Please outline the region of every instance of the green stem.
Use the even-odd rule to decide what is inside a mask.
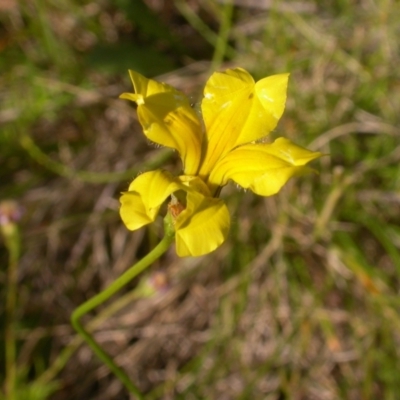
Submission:
[[[119,172],[104,173],[81,170],[75,170],[65,165],[54,160],[45,153],[34,141],[28,134],[22,134],[19,139],[20,144],[30,157],[50,171],[51,171],[58,175],[68,178],[72,178],[89,183],[103,183],[118,182],[126,179],[130,179],[138,173],[138,168],[133,168]],[[150,160],[142,169],[156,169],[171,157],[172,153],[167,150],[160,153],[158,157],[153,160]]]
[[[56,376],[64,367],[73,354],[84,342],[83,338],[80,335],[76,334],[67,345],[57,356],[50,367],[37,379],[37,382],[41,384],[47,384],[53,380]],[[100,312],[99,315],[92,319],[87,325],[86,329],[90,332],[97,328],[109,317],[131,302],[135,299],[142,297],[141,293],[135,289],[134,291],[127,293],[120,298],[109,305]]]
[[[138,388],[132,382],[126,373],[119,367],[115,363],[112,359],[101,347],[94,339],[90,333],[84,328],[80,320],[82,317],[107,300],[121,289],[135,277],[148,267],[166,251],[174,240],[174,232],[170,225],[168,228],[168,222],[165,223],[166,229],[164,238],[161,241],[152,251],[134,265],[118,278],[108,287],[102,292],[85,302],[74,311],[71,317],[71,322],[76,331],[79,333],[100,359],[106,364],[119,380],[123,383],[130,393],[132,393],[139,399],[144,399]]]
[[[229,46],[228,44],[229,36],[231,28],[233,8],[233,4],[232,0],[228,0],[224,6],[222,12],[221,23],[219,32],[217,40],[216,39],[214,54],[212,59],[211,68],[211,72],[213,72],[220,68],[226,54]]]
[[[207,41],[213,46],[216,47],[219,40],[219,36],[193,11],[186,1],[182,0],[175,0],[174,2],[175,6],[182,15],[197,32]],[[227,57],[232,58],[236,55],[234,48],[226,43],[224,51]]]
[[[9,254],[9,261],[7,281],[6,312],[5,341],[5,364],[6,362],[5,390],[6,398],[10,400],[15,400],[16,376],[16,351],[15,328],[15,314],[17,291],[17,271],[20,248],[20,242],[17,224],[10,223],[6,226],[2,226],[2,231]]]

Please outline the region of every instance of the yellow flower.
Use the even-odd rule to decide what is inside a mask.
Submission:
[[[174,222],[177,254],[181,256],[197,256],[209,253],[221,245],[228,235],[230,218],[226,205],[218,196],[222,187],[232,180],[242,187],[264,196],[275,195],[291,177],[309,171],[305,164],[321,155],[298,146],[283,138],[279,138],[272,143],[259,142],[275,128],[284,110],[288,78],[289,74],[280,74],[264,78],[256,83],[248,72],[239,68],[214,73],[207,82],[201,104],[201,117],[192,107],[184,94],[170,86],[147,78],[133,71],[129,71],[135,93],[124,93],[119,97],[133,101],[137,104],[138,117],[147,138],[156,143],[177,150],[183,163],[183,174],[176,178],[168,172],[161,170],[147,172],[138,176],[121,197],[121,217],[128,229],[135,230],[154,221],[162,205],[167,198],[171,198],[168,208]]]

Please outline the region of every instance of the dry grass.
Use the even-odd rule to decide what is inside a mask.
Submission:
[[[322,400],[397,399],[399,391],[399,274],[400,270],[399,115],[400,105],[398,23],[400,8],[396,1],[367,0],[343,2],[331,0],[322,7],[318,2],[251,2],[236,1],[228,49],[233,55],[223,66],[238,65],[249,69],[257,78],[277,72],[292,72],[287,109],[275,136],[285,136],[298,143],[330,154],[313,165],[320,174],[292,180],[278,196],[263,199],[229,186],[222,193],[231,211],[233,224],[228,242],[211,255],[196,259],[179,259],[172,248],[139,282],[166,281],[155,296],[139,298],[136,281],[114,301],[121,302],[114,314],[97,322],[95,337],[147,394],[145,399],[267,399]],[[179,2],[147,1],[151,23],[158,17],[174,38],[166,38],[149,24],[148,31],[123,1],[80,4],[71,0],[62,6],[51,1],[33,5],[9,1],[0,11],[1,59],[0,97],[4,105],[0,114],[0,171],[1,199],[14,198],[26,210],[21,225],[23,251],[19,266],[18,299],[18,367],[28,372],[20,387],[27,388],[57,380],[59,385],[50,399],[129,399],[122,386],[84,344],[70,354],[63,368],[53,371],[53,363],[75,336],[68,322],[73,309],[105,287],[156,244],[161,234],[161,224],[132,233],[127,231],[118,217],[118,195],[138,173],[165,162],[164,167],[177,172],[180,167],[175,155],[148,144],[142,134],[132,107],[116,97],[130,88],[125,71],[126,62],[146,73],[148,58],[127,57],[120,45],[127,42],[153,57],[154,50],[165,59],[165,66],[157,59],[152,63],[153,73],[192,96],[194,104],[209,73],[213,48],[217,45],[201,25],[196,25],[195,14],[215,33],[226,9],[217,1],[186,1],[187,9]],[[100,57],[104,45],[121,50],[120,56]],[[46,398],[25,391],[24,400]],[[0,256],[3,265],[7,265],[7,252],[2,246]],[[4,269],[0,276],[4,296],[6,279]],[[107,313],[107,304],[96,315]]]

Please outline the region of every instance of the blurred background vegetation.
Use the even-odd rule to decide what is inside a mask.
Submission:
[[[236,0],[229,2],[213,0],[70,0],[0,1],[0,199],[3,225],[11,222],[7,200],[14,200],[20,233],[0,239],[1,325],[6,326],[4,299],[16,290],[15,305],[17,400],[129,399],[125,389],[74,334],[69,322],[72,310],[102,289],[156,244],[161,233],[161,223],[133,233],[126,230],[118,216],[118,196],[138,173],[162,165],[178,173],[180,166],[175,153],[149,145],[141,132],[133,106],[117,96],[132,89],[126,69],[130,68],[178,87],[197,103],[204,83],[213,70],[237,66],[247,68],[256,79],[279,72],[291,72],[287,109],[273,137],[284,136],[301,145],[329,154],[313,164],[319,174],[293,179],[277,197],[261,198],[230,185],[222,193],[231,211],[233,224],[228,241],[215,252],[202,258],[178,259],[173,249],[127,290],[92,316],[91,328],[97,339],[151,399],[296,399],[400,399],[400,166],[400,2],[393,0],[287,0]],[[1,380],[5,378],[5,351],[10,339],[2,333]],[[154,294],[143,296],[143,286]]]

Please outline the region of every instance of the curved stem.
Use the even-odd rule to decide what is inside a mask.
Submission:
[[[5,242],[9,252],[9,261],[7,279],[6,311],[5,336],[5,392],[7,399],[12,400],[16,399],[16,377],[17,373],[16,360],[15,315],[17,292],[17,272],[20,249],[20,239],[17,225],[12,222],[1,226],[1,232],[4,236]]]
[[[174,233],[172,229],[166,229],[165,236],[157,246],[153,250],[124,273],[102,292],[85,302],[74,311],[71,317],[71,322],[74,328],[83,338],[101,360],[106,364],[119,380],[123,383],[130,393],[133,393],[139,400],[144,399],[138,388],[132,382],[128,376],[112,359],[101,347],[94,339],[92,335],[84,328],[80,320],[84,315],[103,303],[121,289],[129,282],[148,267],[166,251],[174,240]]]
[[[46,384],[55,379],[56,375],[62,370],[75,351],[84,343],[84,339],[77,333],[68,344],[57,356],[51,365],[39,377],[36,382],[40,384]],[[135,299],[142,297],[140,292],[135,289],[131,292],[127,293],[106,307],[94,318],[86,325],[86,330],[90,332],[99,327],[106,319],[131,302]]]
[[[19,139],[21,145],[31,158],[49,170],[61,176],[71,178],[90,183],[103,183],[118,182],[125,179],[129,179],[138,173],[138,168],[133,168],[119,172],[118,171],[107,173],[96,172],[81,170],[75,170],[65,165],[54,160],[45,153],[34,141],[28,134],[22,134]],[[167,150],[159,154],[159,156],[153,160],[151,160],[143,169],[156,169],[171,157],[171,152]]]

